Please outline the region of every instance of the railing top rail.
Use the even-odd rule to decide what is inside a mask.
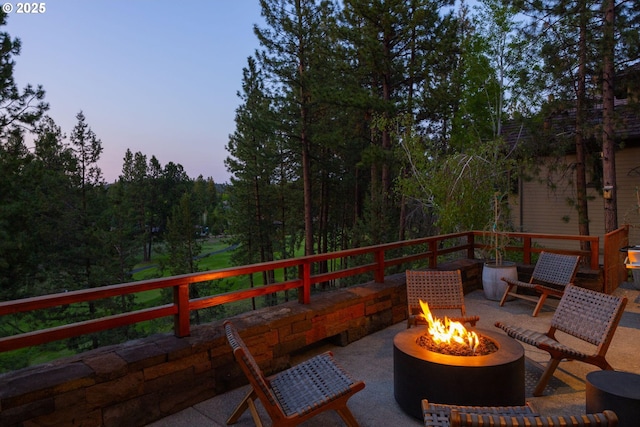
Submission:
[[[548,239],[553,240],[563,240],[586,241],[599,241],[599,237],[597,236],[572,235],[537,233],[515,232],[505,232],[504,234],[514,238]],[[473,231],[472,233],[475,235],[486,236],[492,233],[489,231]]]
[[[312,255],[227,268],[209,271],[186,274],[162,278],[156,278],[134,282],[117,284],[53,294],[0,302],[0,315],[4,315],[69,304],[94,300],[163,288],[169,288],[177,285],[188,284],[221,279],[290,267],[296,267],[308,263],[314,263],[334,259],[369,254],[379,251],[385,251],[408,246],[416,245],[468,235],[468,233],[455,233],[384,244],[344,250],[329,253]]]

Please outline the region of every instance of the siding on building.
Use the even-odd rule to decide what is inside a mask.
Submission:
[[[512,199],[512,220],[517,230],[536,233],[568,234],[575,235],[579,234],[577,212],[568,200],[576,200],[575,173],[574,168],[554,168],[554,172],[544,165],[557,160],[547,159],[541,163],[541,171],[534,180],[521,182],[520,194]],[[618,224],[631,223],[629,243],[640,245],[640,214],[637,209],[637,196],[636,191],[640,186],[640,146],[630,146],[617,151],[616,156],[616,169],[618,208]],[[590,235],[599,236],[602,243],[605,232],[604,223],[604,205],[601,189],[588,188],[588,210]],[[568,155],[559,160],[566,165],[575,164],[575,155]],[[567,242],[567,249],[578,249],[571,246]],[[601,242],[600,251],[603,247]]]

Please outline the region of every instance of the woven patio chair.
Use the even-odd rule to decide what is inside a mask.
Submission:
[[[451,427],[521,427],[525,426],[546,427],[618,427],[618,417],[612,410],[606,410],[600,413],[553,416],[527,415],[515,415],[466,413],[453,410],[451,414]]]
[[[347,405],[348,399],[366,386],[364,382],[355,380],[337,364],[330,352],[323,353],[270,377],[265,377],[260,368],[236,329],[229,320],[224,322],[227,339],[233,350],[234,357],[249,381],[251,389],[229,417],[226,424],[234,424],[245,411],[249,409],[256,425],[263,427],[254,400],[259,399],[272,421],[272,426],[295,426],[327,410],[335,410],[347,426],[355,427],[359,425]]]
[[[505,277],[501,279],[508,284],[500,302],[500,306],[503,306],[508,297],[514,297],[531,301],[536,303],[533,313],[533,317],[537,316],[548,296],[552,295],[561,299],[565,287],[574,281],[577,271],[580,257],[578,256],[557,254],[548,252],[541,252],[529,282],[525,282]],[[517,288],[529,289],[540,295],[530,295],[517,293]]]
[[[504,330],[509,336],[527,344],[534,346],[549,353],[550,359],[546,368],[536,386],[533,395],[541,396],[546,385],[562,359],[575,360],[594,365],[607,370],[614,369],[605,358],[606,353],[611,343],[627,302],[627,298],[610,295],[572,285],[568,285],[552,318],[549,330],[545,333],[530,330],[525,328],[507,325],[497,321],[495,326]],[[574,337],[591,345],[594,349],[594,353],[587,353],[560,343],[556,337],[557,330],[561,332]]]
[[[519,406],[504,406],[500,407],[480,406],[468,406],[452,405],[432,403],[425,399],[422,402],[423,419],[425,427],[450,427],[450,417],[452,410],[455,410],[464,413],[468,412],[482,414],[497,414],[509,416],[524,415],[538,415],[533,406],[528,401],[525,405]]]
[[[460,270],[451,271],[429,270],[424,271],[406,270],[406,280],[408,311],[407,328],[420,324],[427,324],[418,300],[422,300],[428,303],[429,307],[434,313],[444,310],[459,310],[461,314],[460,318],[448,316],[451,320],[469,324],[474,327],[480,316],[466,316],[463,288]]]

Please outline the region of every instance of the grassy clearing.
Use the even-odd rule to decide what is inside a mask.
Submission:
[[[230,258],[234,250],[229,250],[229,245],[219,239],[212,239],[202,241],[201,256],[197,261],[197,266],[200,271],[214,270],[224,268],[231,266]],[[134,267],[133,281],[137,281],[171,276],[169,271],[162,271],[160,266],[165,263],[168,257],[166,254],[158,253],[151,262],[141,263]],[[136,304],[145,307],[156,306],[162,304],[163,295],[161,289],[135,294]]]

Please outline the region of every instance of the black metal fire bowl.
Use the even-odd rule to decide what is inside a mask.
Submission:
[[[488,406],[509,406],[525,404],[525,373],[524,348],[517,341],[501,333],[479,329],[474,329],[478,334],[491,339],[499,349],[492,354],[480,356],[451,356],[430,351],[422,347],[416,342],[419,337],[427,332],[426,327],[420,326],[398,333],[394,339],[394,393],[396,401],[406,413],[422,420],[421,399],[427,399],[432,402],[459,405]]]

